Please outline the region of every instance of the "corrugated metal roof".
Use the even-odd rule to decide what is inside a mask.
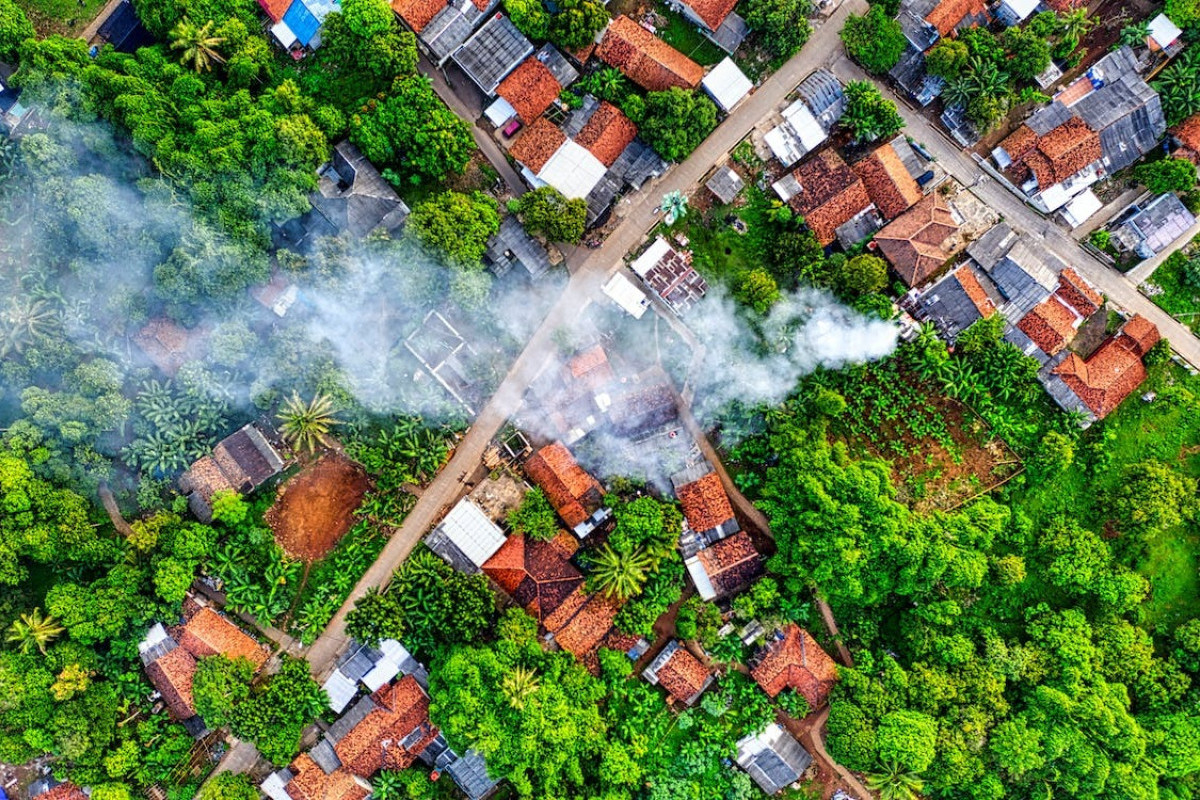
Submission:
[[[534,51],[533,45],[504,14],[496,14],[490,19],[454,53],[453,59],[479,87],[486,94],[491,96],[504,78]]]
[[[320,23],[302,0],[295,0],[284,15],[283,21],[296,37],[301,45],[308,46],[316,35],[320,27]]]

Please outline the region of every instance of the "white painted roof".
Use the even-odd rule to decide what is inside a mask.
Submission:
[[[1003,0],[1003,5],[1012,11],[1014,16],[1019,20],[1023,20],[1030,15],[1039,4],[1040,0]]]
[[[741,71],[730,57],[726,57],[702,79],[702,87],[712,98],[721,109],[727,113],[752,90],[753,84],[747,76]]]
[[[375,665],[361,680],[370,692],[374,692],[387,683],[400,672],[400,664],[385,656],[381,659]]]
[[[285,49],[289,49],[297,41],[297,37],[287,24],[281,21],[270,28],[270,31]]]
[[[293,800],[287,793],[284,782],[278,771],[269,775],[260,785],[261,791],[273,800]]]
[[[774,155],[785,166],[791,166],[827,139],[826,131],[803,100],[796,100],[783,111],[784,122],[767,133],[764,139]]]
[[[673,250],[664,238],[660,236],[631,264],[631,269],[640,277],[644,278],[648,272],[658,264],[665,255]]]
[[[1102,208],[1103,204],[1090,188],[1069,201],[1063,209],[1064,215],[1072,228],[1076,228]]]
[[[616,272],[602,288],[603,293],[611,299],[625,311],[637,319],[641,319],[649,306],[649,301],[644,291],[630,280],[623,272]]]
[[[482,566],[503,544],[506,538],[502,530],[490,519],[469,498],[465,498],[452,508],[438,527],[455,546],[477,566]]]
[[[1177,40],[1182,34],[1182,30],[1177,26],[1164,14],[1160,13],[1148,24],[1148,36],[1161,48],[1165,48]]]
[[[607,172],[607,167],[586,149],[569,138],[550,158],[538,173],[539,179],[554,187],[569,199],[584,199]]]
[[[485,115],[494,126],[499,127],[505,124],[515,116],[517,112],[507,100],[502,97],[497,97],[495,101],[489,105],[485,111]]]
[[[692,580],[696,587],[699,594],[703,600],[710,601],[716,599],[716,592],[704,567],[697,556],[693,556],[685,561],[685,564]]]
[[[336,713],[341,713],[357,694],[357,685],[338,669],[335,669],[322,686],[329,698],[330,708]]]

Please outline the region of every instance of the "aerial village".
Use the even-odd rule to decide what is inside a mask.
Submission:
[[[1200,798],[1200,12],[1196,0],[648,0],[0,0],[0,556],[0,800],[411,800],[508,798],[885,800],[1041,798]]]

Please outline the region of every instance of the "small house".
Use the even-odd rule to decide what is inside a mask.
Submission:
[[[704,296],[708,288],[707,282],[692,266],[690,253],[677,251],[660,235],[630,266],[634,273],[638,275],[648,287],[662,298],[670,308],[678,314],[683,314]]]
[[[700,85],[721,111],[728,115],[743,98],[749,95],[753,87],[753,82],[747,77],[730,57],[726,57],[705,75]]]
[[[763,573],[762,557],[745,531],[739,531],[699,551],[685,560],[685,566],[701,598],[707,601],[716,600],[739,592]]]
[[[552,44],[547,43],[535,54],[527,58],[503,79],[496,88],[496,100],[485,110],[485,114],[496,127],[503,126],[515,118],[527,126],[540,117],[554,102],[563,90],[577,79],[579,73]]]
[[[828,246],[838,238],[838,229],[861,214],[875,209],[862,180],[833,149],[825,149],[776,182],[772,187],[780,198],[790,206],[795,213],[803,217],[807,225],[822,246]]]
[[[985,319],[996,313],[996,306],[984,286],[980,276],[970,264],[964,264],[923,292],[916,299],[914,316],[919,319],[932,321],[944,338],[953,343],[959,334],[981,319]]]
[[[622,14],[611,21],[595,53],[596,57],[619,70],[634,83],[649,92],[663,91],[673,87],[695,89],[705,75],[703,67],[663,41],[629,17]]]
[[[645,291],[636,284],[623,272],[619,271],[614,273],[602,287],[602,293],[611,300],[620,309],[636,319],[641,319],[650,305],[650,300]]]
[[[906,212],[883,228],[875,236],[874,243],[905,284],[912,287],[921,285],[939,271],[947,262],[964,248],[966,243],[959,234],[962,217],[942,192],[936,191],[927,195]]]
[[[704,35],[728,53],[734,53],[748,34],[750,29],[745,20],[734,11],[738,0],[678,0],[678,5],[683,16],[698,27]]]
[[[495,552],[501,548],[505,541],[505,533],[468,498],[462,498],[447,514],[443,519],[425,538],[425,544],[457,570],[469,574],[478,573]]]
[[[283,49],[291,54],[293,58],[301,58],[305,52],[317,49],[321,43],[321,29],[325,19],[329,14],[340,10],[340,0],[263,0],[259,0],[260,5],[274,24],[270,28],[271,34]]]
[[[603,507],[604,492],[601,484],[579,464],[569,450],[561,442],[555,442],[542,448],[525,462],[525,470],[531,482],[540,487],[559,516],[580,539],[584,538],[609,516],[609,510]]]
[[[867,156],[854,164],[853,169],[863,182],[868,196],[885,220],[897,218],[923,198],[922,190],[890,141],[878,147]]]
[[[1146,39],[1146,46],[1154,53],[1160,53],[1168,57],[1173,57],[1182,51],[1185,45],[1183,38],[1183,31],[1165,13],[1160,13],[1148,23],[1148,33]]]
[[[714,680],[712,672],[676,640],[672,639],[663,650],[643,672],[643,677],[653,685],[661,685],[667,692],[670,699],[690,708]]]
[[[1150,258],[1166,250],[1189,231],[1196,222],[1196,218],[1183,204],[1175,193],[1167,193],[1158,196],[1144,205],[1136,204],[1122,214],[1110,228],[1112,242],[1119,250],[1133,253],[1142,258]]]
[[[643,442],[647,439],[663,433],[674,435],[678,430],[678,408],[674,391],[668,384],[662,382],[638,386],[622,393],[614,398],[609,414],[609,428],[617,437],[633,442]]]
[[[717,472],[709,472],[703,476],[677,487],[676,491],[683,513],[686,527],[683,537],[693,538],[699,543],[712,544],[738,531],[740,527],[727,493]],[[694,555],[685,551],[685,556]]]
[[[207,329],[203,327],[187,329],[165,317],[158,317],[151,320],[136,333],[133,338],[134,342],[149,361],[165,375],[173,378],[183,365],[202,356],[206,346]]]
[[[1066,411],[1082,413],[1083,428],[1109,415],[1145,380],[1146,372],[1143,357],[1159,341],[1160,335],[1156,326],[1144,317],[1137,314],[1125,323],[1115,336],[1110,337],[1086,360],[1074,352],[1065,352],[1042,367],[1039,376],[1052,398]]]
[[[1032,14],[1039,4],[1041,0],[1002,0],[994,9],[995,17],[1006,26],[1011,27],[1019,25]]]
[[[737,764],[745,770],[764,793],[769,796],[774,795],[798,781],[812,762],[812,757],[794,737],[777,723],[771,723],[762,732],[746,736],[737,742]]]
[[[782,111],[783,122],[767,132],[763,140],[783,166],[790,167],[826,140],[829,134],[845,112],[847,103],[842,83],[827,70],[822,69],[814,72],[798,85],[796,91],[797,99]]]
[[[708,190],[713,193],[717,200],[726,205],[732,204],[745,186],[744,182],[738,173],[729,166],[725,165],[717,168],[709,178],[705,185]]]
[[[527,58],[533,54],[535,48],[507,16],[497,12],[454,52],[452,59],[486,96],[493,96],[501,82]]]
[[[102,43],[107,44],[118,52],[133,55],[140,48],[155,44],[155,39],[144,26],[138,16],[131,0],[122,0],[103,22],[97,30],[93,45]]]
[[[751,676],[773,700],[787,688],[803,696],[811,709],[816,710],[824,706],[838,677],[836,664],[809,633],[794,623],[789,623],[784,629],[780,630],[756,653],[751,666]]]
[[[256,426],[249,424],[215,445],[212,454],[198,459],[179,479],[180,490],[188,499],[189,508],[198,519],[206,523],[212,520],[211,498],[218,492],[231,490],[242,495],[247,494],[283,470],[285,462],[277,449]]]
[[[424,668],[398,640],[386,639],[378,642],[378,647],[359,644],[350,647],[339,657],[335,667],[322,685],[328,696],[330,708],[340,715],[358,694],[360,684],[370,692],[375,692],[399,675],[404,676],[412,675],[423,688],[428,686],[428,675]]]
[[[416,34],[418,46],[430,59],[439,68],[463,45],[484,19],[499,5],[498,0],[392,0],[391,7],[400,20]]]
[[[1055,291],[1022,316],[1016,326],[1041,353],[1033,352],[1027,347],[1021,347],[1027,354],[1038,358],[1042,362],[1064,350],[1084,321],[1099,310],[1103,304],[1103,297],[1096,289],[1071,268],[1064,268],[1058,276],[1058,282]]]
[[[1200,112],[1190,116],[1170,129],[1169,133],[1174,147],[1173,157],[1184,158],[1195,164],[1200,164]]]
[[[499,229],[489,240],[483,260],[497,277],[503,276],[519,265],[530,279],[536,281],[550,271],[556,265],[552,260],[549,252],[543,244],[527,232],[515,215],[506,215],[503,220]]]

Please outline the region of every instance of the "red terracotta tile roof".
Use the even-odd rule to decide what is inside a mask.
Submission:
[[[987,318],[996,312],[995,306],[981,284],[975,271],[970,265],[964,265],[955,272],[955,276],[963,290],[983,318]]]
[[[594,391],[614,380],[615,376],[604,348],[597,344],[580,352],[571,359],[567,365],[572,378],[586,386],[590,391]]]
[[[1029,311],[1018,323],[1018,328],[1023,332],[1047,355],[1054,355],[1063,350],[1075,335],[1076,323],[1079,318],[1072,309],[1057,297],[1052,295]]]
[[[38,796],[39,800],[87,800],[87,796],[80,787],[70,781],[66,781],[55,786],[39,795]]]
[[[1040,188],[1045,189],[1062,182],[1102,157],[1099,134],[1089,128],[1081,118],[1073,117],[1066,122],[1040,137],[1033,135],[1033,131],[1024,125],[1002,142],[1001,146],[1014,162],[1009,171],[1022,182],[1031,171]]]
[[[382,686],[371,697],[378,707],[370,712],[333,747],[345,768],[355,775],[368,778],[380,769],[397,770],[408,768],[417,757],[437,737],[437,730],[429,722],[429,699],[414,676],[408,675],[399,681]],[[407,747],[402,743],[412,734],[419,731],[419,735]]]
[[[648,91],[662,91],[672,87],[695,88],[704,76],[704,68],[660,39],[627,16],[621,15],[612,20],[595,54],[601,60],[618,69],[633,82]]]
[[[1122,344],[1123,335],[1105,341],[1098,350],[1085,360],[1073,352],[1053,371],[1100,420],[1108,415],[1143,382],[1146,376],[1145,367],[1137,354]]]
[[[672,698],[686,704],[693,702],[696,695],[703,690],[711,674],[708,668],[683,647],[679,646],[657,673],[659,682]]]
[[[705,475],[697,480],[682,486],[676,491],[687,523],[692,530],[699,532],[705,532],[734,519],[734,512],[728,496],[716,472]]]
[[[1122,345],[1139,357],[1142,357],[1162,338],[1156,326],[1145,317],[1139,314],[1134,314],[1123,326],[1120,332]]]
[[[987,15],[987,7],[983,0],[942,0],[937,5],[926,17],[926,21],[935,26],[943,37],[947,36],[968,16],[978,17]]]
[[[1064,88],[1054,95],[1054,99],[1069,107],[1091,93],[1095,88],[1090,79],[1085,75],[1072,82]]]
[[[527,127],[511,148],[510,155],[536,175],[567,139],[564,132],[544,117],[540,117]]]
[[[598,593],[586,597],[568,621],[555,634],[555,641],[562,649],[582,658],[595,651],[613,628],[613,622],[622,605],[621,602]]]
[[[999,144],[999,148],[1003,149],[1015,163],[1031,151],[1036,145],[1038,138],[1037,134],[1026,124],[1021,124]]]
[[[862,180],[869,197],[886,220],[895,218],[919,201],[923,195],[920,188],[900,159],[892,145],[887,143],[877,149],[867,157],[857,162],[853,168]]]
[[[603,490],[599,483],[579,465],[566,447],[558,441],[541,449],[525,463],[525,469],[531,480],[544,491],[550,503],[569,527],[574,528],[584,522],[599,508],[603,498]]]
[[[160,692],[172,717],[180,721],[186,720],[196,715],[193,697],[193,682],[197,666],[196,660],[190,652],[182,647],[177,647],[149,664],[146,668],[147,675],[152,685]]]
[[[1170,133],[1178,140],[1182,146],[1196,152],[1200,152],[1200,112],[1187,118],[1182,122],[1170,129]]]
[[[517,113],[522,122],[528,125],[540,117],[558,96],[563,88],[550,70],[535,56],[530,56],[502,81],[497,88],[497,94],[507,100]]]
[[[532,616],[545,626],[547,621],[555,625],[565,624],[564,614],[555,614],[563,604],[576,602],[571,596],[583,585],[584,577],[568,560],[561,547],[551,542],[529,539],[519,534],[512,534],[481,569]]]
[[[698,552],[697,557],[718,597],[732,594],[744,587],[763,572],[761,556],[745,531],[740,531]]]
[[[611,166],[636,136],[638,127],[616,107],[603,100],[575,139],[576,143],[585,148],[607,167]]]
[[[284,15],[290,6],[292,0],[258,0],[260,6],[268,16],[272,22],[277,23],[281,21]]]
[[[1066,12],[1083,6],[1086,0],[1045,0],[1045,4],[1051,9],[1058,12]]]
[[[1082,317],[1086,318],[1097,312],[1103,304],[1103,297],[1095,288],[1070,267],[1063,269],[1059,276],[1059,284],[1056,294]]]
[[[940,192],[935,191],[925,197],[908,211],[878,232],[874,240],[880,250],[904,282],[911,287],[922,284],[965,246],[960,237],[953,238],[958,232],[959,226],[947,200]]]
[[[432,19],[449,4],[448,0],[391,0],[391,6],[393,10],[414,32],[419,34]]]
[[[786,688],[791,688],[804,696],[812,709],[817,709],[824,705],[832,688],[838,677],[835,663],[808,632],[793,624],[788,624],[783,631],[783,638],[773,640],[766,646],[758,664],[752,671],[751,675],[770,697],[775,698]]]
[[[802,164],[793,172],[803,190],[788,201],[793,210],[802,216],[818,241],[824,246],[836,240],[836,228],[852,219],[870,205],[871,201],[863,182],[833,149],[827,149]]]
[[[219,654],[232,658],[242,657],[252,661],[256,670],[267,660],[268,654],[265,648],[226,618],[209,607],[203,607],[184,626],[179,639],[179,644],[197,658]]]
[[[709,30],[715,32],[734,9],[737,4],[737,0],[686,0],[686,5],[702,20]]]
[[[289,767],[293,777],[284,788],[287,794],[295,800],[365,800],[370,790],[344,768],[339,768],[328,774],[306,753],[297,757]]]

